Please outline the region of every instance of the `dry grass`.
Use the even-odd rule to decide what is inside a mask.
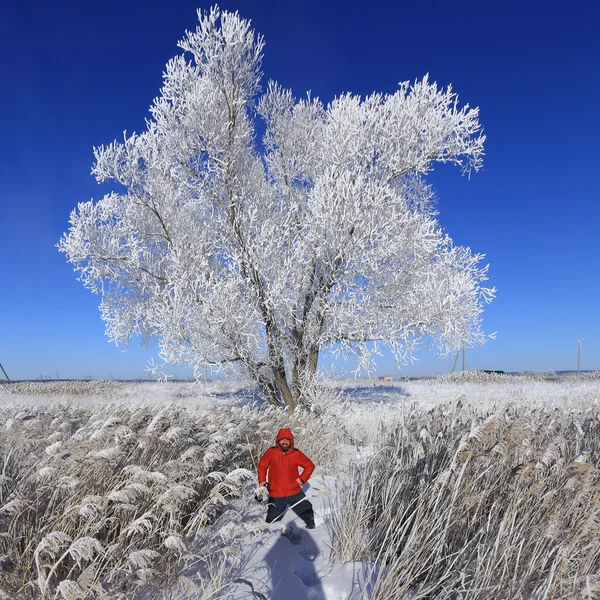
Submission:
[[[367,466],[354,469],[352,483],[343,491],[333,525],[335,554],[339,560],[370,560],[386,565],[377,575],[371,597],[375,600],[410,598],[445,599],[564,599],[600,597],[600,477],[597,469],[600,456],[600,412],[596,404],[576,413],[558,407],[552,410],[509,407],[483,418],[459,402],[424,412],[415,409],[404,416],[405,427],[387,431],[387,441]]]
[[[228,597],[241,591],[259,598],[248,581],[239,579],[245,556],[219,532],[220,525],[244,512],[256,482],[254,467],[259,456],[270,446],[279,427],[291,426],[302,449],[327,473],[336,471],[341,445],[374,445],[375,455],[339,477],[341,494],[331,524],[335,560],[369,561],[381,568],[373,569],[371,600],[403,599],[568,599],[600,598],[600,407],[596,379],[588,375],[579,387],[558,387],[533,381],[530,388],[518,383],[461,382],[390,390],[382,403],[331,388],[312,390],[305,406],[290,418],[284,411],[257,405],[224,408],[178,404],[136,405],[103,401],[94,406],[73,396],[63,403],[23,402],[0,411],[0,598],[195,598],[205,600]],[[471,405],[463,397],[451,403],[436,400],[454,390],[477,398]],[[530,404],[530,390],[538,395]]]
[[[195,589],[195,598],[221,598],[232,587],[237,557],[209,534],[211,524],[231,507],[232,500],[248,499],[256,483],[254,466],[259,456],[272,444],[279,426],[292,426],[303,446],[321,465],[333,460],[337,444],[314,413],[300,410],[291,419],[280,409],[249,407],[209,410],[178,407],[107,405],[98,410],[72,402],[67,405],[31,405],[5,409],[0,416],[0,589],[15,598],[131,598],[141,590],[161,586],[168,580],[174,590]]]

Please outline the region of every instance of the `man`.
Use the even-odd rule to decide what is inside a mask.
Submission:
[[[315,529],[313,506],[306,498],[301,486],[307,482],[314,470],[315,466],[311,460],[303,453],[294,447],[294,438],[290,429],[284,428],[279,430],[276,439],[276,445],[268,449],[260,460],[257,467],[259,486],[256,497],[261,497],[268,489],[268,510],[265,522],[280,521],[288,505],[304,521],[308,529]],[[299,474],[299,466],[304,470]]]

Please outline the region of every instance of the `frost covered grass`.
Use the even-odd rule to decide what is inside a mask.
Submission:
[[[600,591],[600,516],[598,464],[600,457],[600,388],[597,377],[566,378],[560,382],[497,376],[492,382],[464,376],[454,381],[404,382],[386,386],[349,382],[315,391],[320,408],[298,410],[292,415],[254,401],[252,393],[227,385],[85,383],[58,388],[39,384],[0,386],[0,590],[5,598],[233,598],[268,593],[242,569],[251,549],[240,545],[235,533],[243,526],[261,536],[259,524],[244,520],[254,505],[255,463],[282,426],[292,426],[299,446],[319,466],[317,471],[337,477],[339,496],[324,526],[332,533],[332,562],[352,561],[385,567],[374,571],[370,588],[351,598],[594,598]]]
[[[455,402],[439,404],[428,410],[414,406],[404,413],[402,424],[386,427],[371,461],[353,467],[350,484],[341,489],[333,524],[334,554],[339,561],[370,561],[386,567],[376,574],[370,596],[373,600],[430,598],[477,599],[497,598],[548,599],[597,598],[600,591],[600,479],[598,468],[600,457],[600,393],[595,376],[561,383],[556,396],[549,394],[551,388],[532,381],[521,390],[505,388],[504,402],[480,403],[463,394]],[[529,402],[511,402],[510,391],[529,396]]]
[[[25,598],[132,597],[140,589],[158,586],[170,577],[180,579],[204,592],[204,597],[220,597],[219,585],[226,586],[230,557],[215,551],[220,549],[209,526],[232,507],[232,501],[247,502],[255,485],[254,463],[273,441],[279,427],[291,425],[302,444],[321,465],[329,465],[339,444],[336,430],[325,430],[323,421],[300,409],[291,419],[281,410],[253,405],[223,407],[140,404],[131,406],[109,402],[100,407],[70,398],[61,403],[42,403],[35,397],[35,402],[9,406],[0,413],[1,482],[0,487],[0,581],[3,592]],[[194,579],[186,576],[193,566]]]

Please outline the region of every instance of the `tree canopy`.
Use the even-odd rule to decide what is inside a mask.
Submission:
[[[263,38],[252,30],[250,21],[215,7],[199,14],[199,26],[178,44],[185,53],[167,62],[161,94],[154,100],[145,131],[96,149],[93,172],[99,182],[116,181],[117,189],[98,201],[81,202],[70,217],[70,228],[57,245],[77,270],[84,285],[102,296],[101,311],[110,338],[119,344],[138,334],[143,341],[157,341],[165,362],[215,367],[242,366],[272,403],[285,402],[292,410],[314,378],[322,349],[359,354],[361,366],[383,345],[402,363],[422,344],[434,345],[441,354],[485,342],[481,326],[482,305],[493,298],[495,290],[483,286],[488,268],[480,265],[483,256],[454,245],[437,223],[433,191],[425,178],[436,162],[456,164],[465,174],[481,168],[484,142],[477,109],[459,105],[456,94],[427,80],[401,83],[395,94],[341,95],[327,104],[309,95],[301,100],[272,81],[261,94]]]

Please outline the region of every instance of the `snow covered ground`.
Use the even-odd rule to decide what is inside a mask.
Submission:
[[[584,376],[565,376],[558,378],[540,378],[504,376],[491,376],[481,381],[457,377],[454,382],[435,379],[386,383],[369,380],[347,380],[326,382],[327,386],[340,392],[343,398],[356,408],[377,406],[379,411],[391,410],[395,413],[403,407],[416,406],[424,410],[463,397],[474,410],[488,411],[512,403],[530,406],[578,406],[583,403],[600,401],[600,377],[597,372]],[[132,405],[151,405],[173,403],[189,407],[241,406],[259,400],[257,394],[243,383],[218,381],[201,382],[130,382],[108,381],[51,381],[45,382],[29,381],[0,385],[0,408],[20,404],[46,404],[50,402],[82,402],[92,405],[103,405],[110,402]]]
[[[238,541],[244,552],[246,559],[239,578],[252,583],[252,589],[274,600],[319,600],[331,598],[349,598],[353,589],[360,586],[359,573],[354,577],[348,577],[349,570],[359,570],[357,566],[348,564],[334,566],[330,565],[331,543],[331,532],[327,527],[327,518],[331,511],[331,504],[335,497],[336,479],[325,475],[316,475],[305,487],[305,491],[315,510],[316,529],[309,531],[290,509],[280,523],[264,524],[265,506],[260,504],[247,513],[245,521],[239,529],[246,525],[250,530],[242,534]],[[248,597],[248,585],[241,584],[240,591],[233,596],[241,600]],[[291,535],[282,535],[282,528],[291,526]],[[230,532],[235,535],[235,525]]]
[[[368,583],[377,571],[377,565],[367,562],[336,562],[332,554],[334,530],[331,519],[335,504],[338,485],[344,485],[344,477],[334,477],[318,472],[303,488],[307,498],[312,503],[315,513],[315,530],[307,530],[302,522],[289,508],[280,522],[268,524],[264,522],[266,511],[266,502],[245,507],[238,521],[230,522],[219,531],[228,544],[234,543],[244,555],[244,559],[236,575],[240,588],[231,596],[236,600],[247,599],[249,590],[273,600],[357,600],[368,596]],[[342,453],[345,459],[358,462],[372,455],[372,448],[359,449],[347,445]]]

